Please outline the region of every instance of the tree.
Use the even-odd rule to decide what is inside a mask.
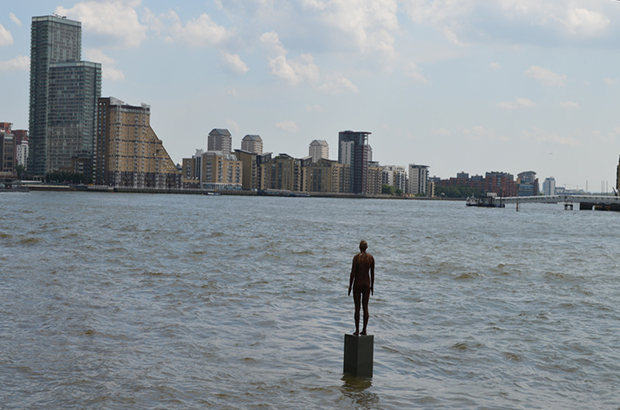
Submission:
[[[395,195],[396,190],[395,187],[387,184],[383,184],[382,187],[382,194],[387,195]]]

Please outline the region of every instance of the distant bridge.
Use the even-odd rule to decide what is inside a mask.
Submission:
[[[572,203],[579,203],[579,209],[584,210],[607,210],[620,211],[620,197],[616,196],[596,195],[547,195],[545,196],[506,197],[500,199],[503,203],[508,204],[539,203],[564,203],[566,209],[570,204],[570,209],[572,209]]]

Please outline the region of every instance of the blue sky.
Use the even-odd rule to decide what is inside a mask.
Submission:
[[[620,144],[620,72],[620,2],[588,0],[302,0],[221,0],[175,2],[150,0],[102,1],[71,1],[24,0],[5,3],[0,12],[0,121],[14,122],[14,128],[28,128],[30,17],[55,13],[83,22],[83,59],[103,63],[103,96],[113,96],[131,104],[151,104],[151,125],[176,163],[206,145],[206,136],[212,128],[228,128],[233,135],[233,147],[238,148],[244,134],[261,134],[266,151],[304,157],[313,139],[326,139],[330,146],[330,158],[337,158],[337,131],[352,129],[372,132],[373,159],[385,165],[429,164],[431,175],[447,178],[461,171],[479,175],[487,171],[536,171],[540,180],[553,175],[560,186],[598,191],[615,186]]]

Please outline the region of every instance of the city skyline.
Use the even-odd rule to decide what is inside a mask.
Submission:
[[[28,74],[31,17],[56,13],[82,22],[83,59],[102,63],[104,77],[101,96],[116,96],[136,106],[144,101],[153,107],[153,124],[176,164],[203,145],[210,128],[229,128],[235,149],[245,134],[261,134],[265,151],[285,152],[297,158],[305,156],[310,142],[320,138],[336,148],[338,131],[361,128],[372,132],[373,159],[385,165],[429,164],[430,173],[445,179],[462,171],[477,175],[492,170],[514,173],[534,169],[542,180],[553,175],[559,187],[596,189],[603,184],[614,187],[620,143],[620,122],[613,111],[620,92],[617,73],[620,63],[614,53],[619,37],[620,2],[585,1],[536,3],[500,1],[491,6],[479,0],[467,0],[456,6],[446,1],[306,1],[295,3],[282,1],[234,3],[218,2],[174,6],[159,1],[59,2],[27,0],[10,6],[0,17],[0,82],[7,97],[0,104],[1,120],[12,122],[15,129],[28,129]]]

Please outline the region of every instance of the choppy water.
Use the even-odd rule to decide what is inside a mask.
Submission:
[[[620,409],[620,258],[619,213],[564,211],[561,205],[521,205],[520,209],[467,209],[462,202],[413,201],[31,192],[0,195],[0,409],[188,409],[335,408],[404,409]],[[375,363],[373,380],[342,378],[343,334],[354,330],[352,300],[347,297],[349,266],[360,239],[366,239],[377,262],[375,294],[371,300],[369,333],[375,334]]]

